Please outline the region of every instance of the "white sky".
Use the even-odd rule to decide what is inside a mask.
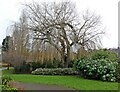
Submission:
[[[114,48],[118,47],[118,1],[120,0],[68,0],[71,1],[75,3],[76,3],[76,8],[77,6],[78,11],[81,11],[80,12],[85,10],[88,9],[92,11],[94,11],[102,17],[102,23],[105,28],[105,31],[106,33],[102,40],[103,46],[105,48]],[[13,21],[17,21],[19,19],[21,8],[22,7],[21,3],[28,2],[32,1],[33,0],[0,0],[0,43],[1,45],[2,41],[5,37],[5,36],[9,34],[9,33],[10,32],[6,31],[8,26],[12,24],[10,23],[13,23]],[[41,1],[47,2],[48,0],[34,0],[34,1],[38,1],[43,2]],[[58,1],[56,0],[49,0],[50,1]],[[66,0],[62,0],[64,1]]]

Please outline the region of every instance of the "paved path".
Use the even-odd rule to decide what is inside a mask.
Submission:
[[[39,84],[26,83],[16,82],[10,82],[9,85],[13,85],[12,86],[17,88],[21,90],[75,90],[73,89],[61,86],[53,85]]]
[[[6,70],[8,68],[6,67],[0,67],[0,70]]]

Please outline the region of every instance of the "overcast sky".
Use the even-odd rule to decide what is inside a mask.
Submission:
[[[68,0],[74,2],[76,5],[78,12],[80,12],[84,10],[89,9],[91,11],[95,12],[102,17],[102,20],[101,20],[104,27],[105,27],[105,31],[106,33],[102,40],[103,46],[105,48],[114,48],[118,47],[118,1],[120,0]],[[2,41],[5,37],[7,35],[10,33],[7,29],[13,22],[18,21],[20,14],[22,6],[21,3],[33,2],[32,1],[32,0],[0,0],[0,43],[1,45]],[[48,0],[34,0],[35,1],[44,2],[42,1],[47,2]],[[58,1],[56,0],[49,0],[49,3],[51,1]],[[62,0],[60,1],[64,1],[66,0]]]

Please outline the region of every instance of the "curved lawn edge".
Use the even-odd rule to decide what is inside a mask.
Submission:
[[[75,76],[59,76],[55,75],[57,76],[43,75],[39,75],[23,74],[10,74],[9,77],[10,75],[13,79],[14,80],[20,82],[28,83],[43,84],[52,85],[56,85],[70,88],[78,90],[118,90],[118,83],[110,82],[105,82],[94,80],[83,79],[83,78]]]

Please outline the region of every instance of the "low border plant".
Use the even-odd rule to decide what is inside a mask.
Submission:
[[[75,69],[71,68],[39,68],[34,71],[32,71],[32,74],[39,75],[77,75],[78,73]]]
[[[7,84],[11,81],[12,81],[12,78],[8,76],[3,76],[1,77],[2,79],[2,85],[0,85],[1,89],[2,87],[2,92],[6,92],[10,91],[13,92],[17,92],[17,89],[13,87],[11,87]]]

